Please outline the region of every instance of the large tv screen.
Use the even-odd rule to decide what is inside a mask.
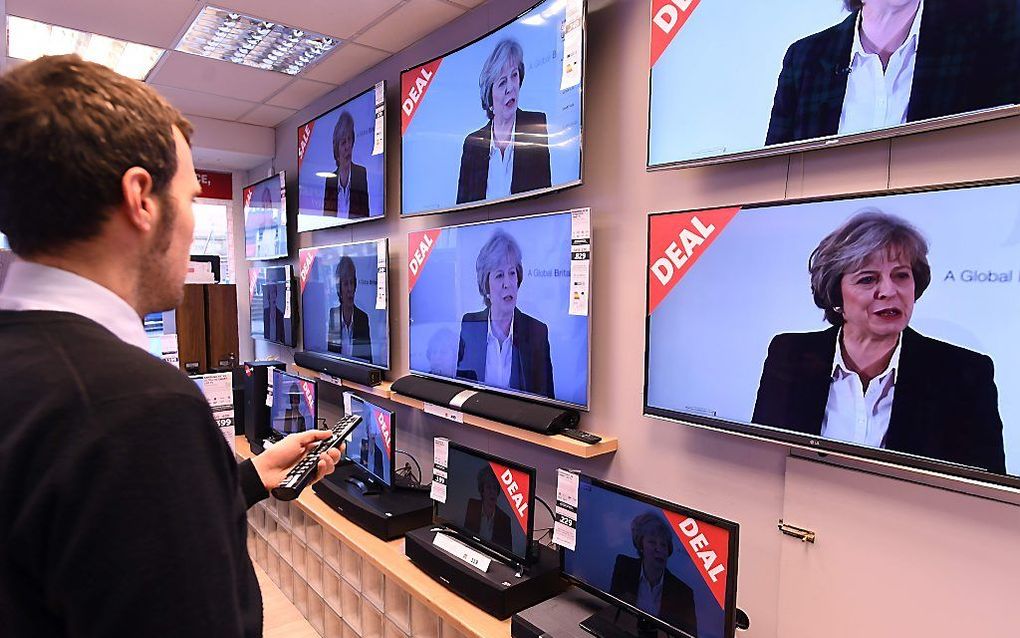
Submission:
[[[1016,112],[1008,106],[1020,103],[1020,3],[1015,0],[897,0],[861,10],[862,0],[776,0],[768,2],[651,0],[650,103],[648,161],[650,167],[682,163],[690,164],[814,148],[956,124]]]
[[[385,213],[385,84],[382,82],[299,127],[298,132],[298,231],[303,232],[382,217]]]
[[[300,279],[303,344],[306,351],[327,355],[354,363],[388,369],[390,362],[387,272],[388,239],[309,248],[300,250]]]
[[[506,25],[455,51],[401,73],[402,215],[434,212],[516,198],[574,185],[581,182],[581,146],[585,4],[583,0],[545,0]]]
[[[280,437],[317,428],[317,387],[315,381],[274,368],[272,371],[270,415],[271,428],[276,435]]]
[[[243,189],[243,207],[245,223],[245,241],[246,259],[251,260],[276,259],[288,256],[287,231],[287,217],[285,173],[281,172]]]
[[[1020,183],[987,184],[947,189],[654,214],[649,218],[646,413],[823,450],[855,455],[1011,485],[1020,484],[1020,401],[1013,390],[1020,385],[1020,351],[1011,320],[1020,312],[1017,253],[1020,242]]]
[[[280,266],[249,268],[249,297],[251,313],[251,335],[253,339],[261,339],[291,347],[296,346],[297,318],[296,297],[294,293],[291,265],[287,264]]]
[[[736,599],[739,526],[735,523],[584,475],[579,475],[576,510],[575,548],[561,550],[563,573],[573,583],[678,635],[701,638],[733,638],[736,626]],[[626,622],[619,614],[610,612],[617,626]]]
[[[503,392],[585,408],[588,404],[589,356],[588,274],[590,243],[587,209],[427,230],[409,234],[408,261],[410,371]]]

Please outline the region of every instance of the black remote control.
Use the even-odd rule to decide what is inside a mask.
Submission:
[[[280,500],[288,501],[297,498],[300,493],[314,478],[320,455],[344,441],[358,424],[362,421],[362,417],[357,415],[346,415],[331,429],[331,437],[320,442],[288,472],[283,481],[271,491],[272,495]]]
[[[602,437],[588,432],[573,428],[566,428],[559,431],[558,433],[570,438],[589,444],[594,444],[601,441]]]

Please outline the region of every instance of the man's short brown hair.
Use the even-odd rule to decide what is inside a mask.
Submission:
[[[0,77],[0,232],[7,234],[12,250],[23,255],[44,254],[98,234],[112,207],[122,203],[122,175],[132,167],[145,168],[152,176],[154,194],[163,195],[177,170],[176,146],[172,131],[175,125],[188,140],[193,130],[187,119],[150,87],[76,55],[45,57],[26,63]]]

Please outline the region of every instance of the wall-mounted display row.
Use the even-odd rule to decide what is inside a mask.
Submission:
[[[743,0],[651,0],[649,167],[700,163],[799,150],[892,135],[1013,113],[1020,100],[1020,4],[1015,0],[899,0],[874,11],[862,11],[862,0],[778,0],[748,3]]]
[[[1020,385],[1020,361],[1012,319],[1020,310],[1016,248],[1020,238],[1020,182],[967,187],[655,214],[649,217],[646,412],[733,432],[1010,485],[1020,485],[1020,403],[1012,390]]]

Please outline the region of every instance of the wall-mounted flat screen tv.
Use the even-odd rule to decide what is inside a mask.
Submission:
[[[251,334],[253,339],[261,339],[291,347],[296,346],[297,328],[297,308],[291,266],[287,264],[282,266],[258,267],[249,269],[249,297],[251,313]]]
[[[588,404],[589,334],[587,269],[591,252],[589,237],[587,209],[433,229],[409,234],[408,259],[410,371],[496,391],[585,408]]]
[[[285,173],[281,172],[247,187],[243,191],[243,207],[245,223],[245,240],[246,260],[264,260],[288,257],[287,228],[287,215]]]
[[[1013,389],[1020,387],[1020,350],[1012,321],[1019,313],[1020,183],[1013,182],[823,200],[809,200],[654,214],[649,219],[647,287],[646,413],[822,451],[862,457],[1003,484],[1020,486],[1020,401]]]
[[[818,148],[941,127],[1015,113],[1020,102],[1020,4],[1015,0],[899,0],[879,5],[858,0],[774,0],[766,3],[740,0],[651,0],[650,101],[648,167],[700,164]]]
[[[581,150],[585,0],[545,0],[497,30],[448,54],[402,72],[401,76],[402,168],[401,177],[402,215],[434,212],[507,200],[575,185],[581,182]]]
[[[388,239],[309,248],[300,250],[300,269],[299,273],[304,350],[359,364],[388,369],[390,364],[388,299]]]
[[[298,132],[298,209],[297,224],[299,232],[328,228],[382,217],[385,213],[385,84],[382,82],[299,127]]]

